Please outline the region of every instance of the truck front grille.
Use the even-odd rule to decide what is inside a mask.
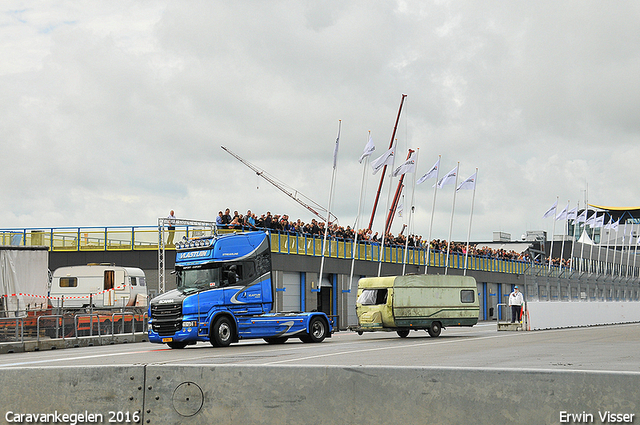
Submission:
[[[182,329],[182,324],[181,303],[173,303],[171,304],[152,304],[151,306],[152,330],[162,336],[169,336]]]

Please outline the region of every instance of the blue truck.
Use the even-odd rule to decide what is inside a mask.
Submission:
[[[148,337],[150,342],[165,344],[174,349],[180,349],[201,341],[209,341],[213,346],[224,347],[241,339],[260,338],[271,344],[280,344],[295,336],[304,342],[321,342],[332,335],[333,328],[328,316],[321,312],[306,312],[272,313],[275,291],[271,265],[270,237],[267,233],[258,231],[210,236],[177,243],[175,269],[177,288],[155,297],[149,304],[149,318]]]

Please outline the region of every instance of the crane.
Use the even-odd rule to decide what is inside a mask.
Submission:
[[[338,222],[337,218],[332,212],[328,218],[327,215],[327,209],[300,192],[279,181],[274,177],[244,159],[224,146],[221,146],[221,148],[268,182],[280,190],[320,219],[327,222],[327,225],[333,222]],[[324,217],[321,213],[325,213]]]

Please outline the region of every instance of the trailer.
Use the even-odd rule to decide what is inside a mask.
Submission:
[[[67,308],[134,306],[147,307],[147,290],[145,274],[141,269],[132,267],[125,267],[102,263],[74,266],[60,267],[54,271],[51,286],[50,295],[52,299],[62,300],[63,306]]]

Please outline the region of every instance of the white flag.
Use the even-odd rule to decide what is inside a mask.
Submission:
[[[568,214],[567,211],[569,204],[567,204],[563,210],[556,216],[556,220],[562,220],[567,219]]]
[[[401,165],[395,169],[392,175],[394,177],[408,173],[414,173],[415,171],[416,166],[415,161],[415,152],[414,152],[412,153],[411,153],[408,159]]]
[[[604,225],[604,212],[601,216],[596,218],[592,226],[594,228],[602,228]]]
[[[371,155],[375,149],[375,146],[372,139],[371,135],[369,135],[369,139],[359,160],[359,163],[363,163],[361,162],[367,157]]]
[[[585,222],[587,217],[587,211],[585,208],[581,214],[577,216],[576,221],[578,223]]]
[[[598,213],[594,213],[585,221],[585,225],[587,225],[591,227],[594,227],[595,222],[597,214]]]
[[[612,223],[610,227],[611,227],[611,229],[616,231],[617,234],[620,219],[619,219],[614,223]]]
[[[417,180],[416,184],[420,184],[427,180],[428,179],[437,177],[439,167],[440,163],[440,157],[430,170]]]
[[[437,188],[441,188],[445,185],[455,183],[458,168],[457,166],[453,169],[438,182],[437,183]]]
[[[382,155],[372,162],[371,165],[374,171],[373,172],[374,175],[381,169],[386,165],[389,165],[393,163],[394,155],[394,148],[392,147]]]
[[[558,201],[556,199],[556,201],[551,208],[550,208],[544,213],[543,218],[547,218],[555,214],[557,206]]]
[[[567,212],[567,216],[566,218],[570,220],[576,220],[577,216],[577,207],[575,207]]]
[[[471,190],[475,189],[476,184],[477,172],[471,176],[461,183],[456,190],[458,191],[461,190]]]
[[[401,203],[397,208],[397,213],[398,217],[402,217],[403,215],[403,204]]]

